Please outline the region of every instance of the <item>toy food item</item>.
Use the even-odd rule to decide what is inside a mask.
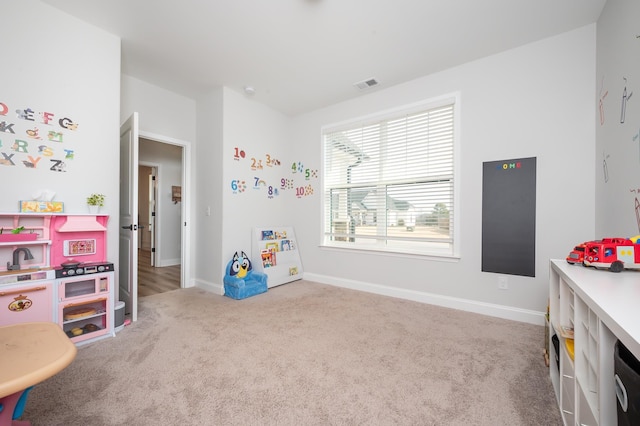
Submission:
[[[87,324],[83,327],[86,332],[93,332],[98,330],[100,328],[95,324],[90,323],[88,324]]]
[[[71,330],[71,331],[74,336],[77,336],[83,334],[83,329],[78,327],[76,327]]]
[[[80,308],[66,312],[64,315],[64,320],[69,320],[76,319],[95,314],[97,312],[95,308],[87,307],[82,307],[84,308]]]

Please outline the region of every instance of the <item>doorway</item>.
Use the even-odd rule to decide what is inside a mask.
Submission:
[[[172,196],[172,188],[183,186],[182,178],[184,174],[183,165],[183,147],[181,146],[148,139],[141,136],[139,140],[138,185],[138,296],[142,297],[165,292],[183,287],[181,280],[181,270],[182,212],[181,199]]]
[[[178,236],[174,238],[174,243],[180,253],[177,258],[180,265],[180,288],[191,287],[192,283],[187,283],[187,277],[191,277],[190,244],[191,239],[189,227],[190,219],[191,180],[190,176],[191,162],[191,146],[189,142],[144,132],[138,130],[138,113],[134,112],[120,127],[120,184],[119,235],[119,255],[118,298],[125,303],[125,313],[133,322],[137,321],[138,301],[138,183],[139,147],[141,138],[157,143],[150,152],[162,151],[164,146],[178,146],[181,151],[181,160],[178,167],[181,171],[180,176],[180,198]],[[156,233],[156,247],[162,247],[161,240],[164,232],[160,231]],[[156,197],[156,211],[158,211],[163,197]],[[161,218],[157,214],[155,228],[160,228]]]

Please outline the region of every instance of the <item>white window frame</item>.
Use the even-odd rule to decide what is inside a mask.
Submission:
[[[322,168],[324,172],[326,163],[325,152],[325,134],[343,129],[349,129],[368,122],[375,122],[388,120],[403,114],[408,114],[433,109],[446,105],[453,104],[454,123],[453,150],[453,210],[451,244],[450,250],[445,250],[425,244],[418,247],[414,246],[407,246],[365,245],[347,241],[337,241],[325,232],[327,199],[324,173],[321,173],[322,188],[321,203],[321,231],[320,246],[324,248],[336,248],[363,252],[396,254],[425,257],[430,257],[434,259],[460,259],[461,223],[460,169],[460,148],[461,134],[460,115],[461,105],[459,92],[455,92],[416,103],[395,108],[333,124],[322,126],[321,131],[321,144]]]

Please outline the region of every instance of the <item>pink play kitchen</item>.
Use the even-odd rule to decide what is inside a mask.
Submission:
[[[114,265],[106,260],[106,227],[108,215],[73,215],[69,214],[25,213],[14,214],[0,213],[0,315],[0,326],[37,321],[56,322],[73,342],[79,344],[114,335]]]

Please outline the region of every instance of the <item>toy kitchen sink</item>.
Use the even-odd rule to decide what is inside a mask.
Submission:
[[[55,278],[55,271],[51,268],[30,268],[30,269],[6,271],[0,271],[0,286],[17,283],[28,283],[28,282]]]

